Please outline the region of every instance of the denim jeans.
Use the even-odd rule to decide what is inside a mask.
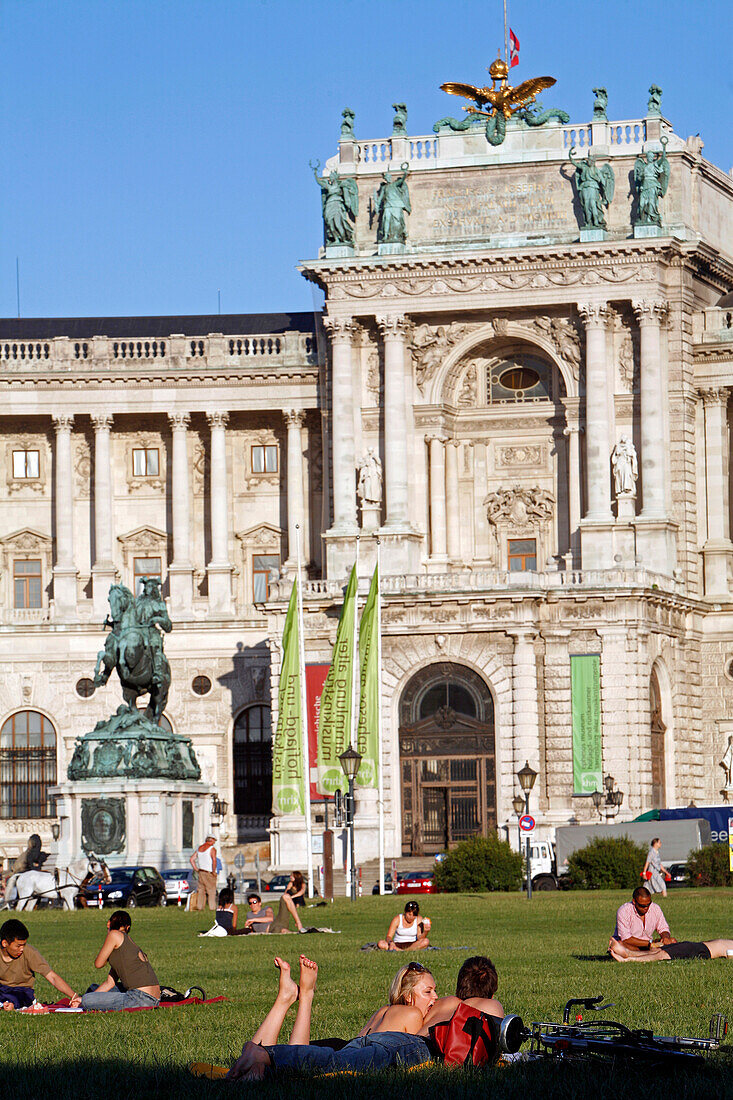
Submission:
[[[116,989],[110,991],[85,993],[81,998],[81,1008],[86,1011],[98,1010],[103,1011],[112,1011],[133,1008],[151,1008],[159,1006],[159,1000],[139,989],[134,989],[123,992]]]
[[[398,1032],[384,1032],[356,1038],[337,1051],[327,1047],[278,1045],[265,1047],[270,1055],[275,1071],[322,1071],[354,1070],[359,1072],[399,1065],[414,1066],[430,1060],[432,1056],[426,1042],[422,1037]]]

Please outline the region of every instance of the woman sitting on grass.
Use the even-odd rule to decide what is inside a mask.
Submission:
[[[216,925],[225,931],[227,935],[244,935],[251,931],[249,928],[243,929],[237,929],[238,913],[238,908],[234,902],[234,893],[230,888],[225,888],[220,891],[218,898],[218,904],[215,916]]]
[[[406,903],[403,914],[399,914],[393,918],[390,924],[386,939],[380,940],[378,946],[380,950],[417,950],[427,948],[430,944],[427,934],[431,926],[430,920],[426,917],[419,921],[419,906],[416,901],[411,900]]]
[[[296,907],[300,907],[305,906],[305,896],[306,886],[303,874],[297,870],[291,873],[286,892],[291,898]]]
[[[81,999],[82,1010],[118,1010],[132,1008],[152,1008],[158,1006],[160,999],[160,986],[156,975],[146,955],[130,937],[131,919],[127,911],[119,910],[114,912],[107,922],[107,935],[93,965],[99,970],[109,963],[110,969],[108,977],[93,991],[84,994]]]
[[[317,975],[317,964],[300,955],[300,984],[296,985],[290,974],[289,964],[277,956],[274,961],[280,972],[277,995],[272,1008],[228,1074],[228,1079],[260,1080],[268,1071],[327,1070],[348,1069],[358,1071],[382,1068],[393,1064],[416,1065],[429,1061],[431,1056],[426,1040],[417,1034],[436,1000],[435,980],[430,972],[418,962],[408,963],[398,971],[390,986],[388,1005],[378,1010],[365,1025],[358,1037],[345,1043],[341,1040],[325,1040],[321,1043],[310,1043],[311,1013]],[[288,1010],[297,1001],[298,1006],[289,1045],[278,1045],[277,1041]]]

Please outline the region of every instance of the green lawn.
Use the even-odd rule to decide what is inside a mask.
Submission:
[[[226,1096],[234,1086],[192,1079],[185,1069],[190,1060],[230,1063],[270,1005],[277,977],[271,958],[278,951],[296,965],[299,952],[308,952],[320,965],[313,1036],[354,1035],[384,998],[398,961],[393,954],[359,951],[363,942],[377,940],[400,905],[398,899],[366,897],[353,905],[346,901],[306,911],[305,921],[341,929],[341,935],[197,939],[194,932],[209,925],[209,918],[172,909],[134,912],[132,935],[148,952],[161,981],[180,989],[199,983],[210,996],[223,995],[229,999],[220,1005],[136,1013],[30,1017],[0,1012],[0,1063],[5,1092],[28,1097],[116,1096]],[[616,907],[627,897],[616,892],[537,894],[529,904],[522,895],[443,895],[421,899],[423,911],[433,919],[432,941],[438,946],[463,948],[423,953],[421,960],[432,968],[440,994],[453,991],[458,968],[466,954],[487,953],[501,975],[498,995],[507,1011],[517,1011],[527,1020],[558,1019],[568,997],[603,994],[617,1005],[609,1015],[627,1024],[670,1034],[706,1035],[710,1015],[717,1010],[733,1014],[733,960],[675,962],[644,966],[616,964],[593,957],[604,954]],[[268,1098],[296,1094],[298,1098],[342,1096],[346,1087],[354,1097],[393,1095],[423,1097],[527,1097],[528,1089],[540,1097],[635,1097],[673,1088],[675,1099],[733,1097],[733,1041],[701,1071],[668,1074],[623,1068],[518,1066],[473,1073],[440,1069],[410,1074],[394,1071],[357,1080],[276,1081],[262,1086],[235,1086],[237,1092],[254,1090]],[[25,916],[33,943],[77,990],[98,979],[91,963],[105,932],[100,914],[45,911]],[[672,931],[680,940],[733,936],[733,890],[680,890],[663,903]],[[52,1000],[54,992],[42,979],[38,984],[39,999]]]

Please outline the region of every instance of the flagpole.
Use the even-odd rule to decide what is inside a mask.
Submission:
[[[360,671],[358,643],[358,618],[359,550],[360,535],[356,535],[355,566],[356,587],[354,599],[354,619],[352,643],[351,717],[350,742],[350,747],[356,750],[358,746],[359,695]],[[349,842],[347,846],[347,866],[348,872],[347,879],[348,895],[354,900],[356,893],[356,877],[354,847],[355,828],[354,824],[355,810],[355,800],[350,807],[351,820]],[[353,792],[354,786],[352,782],[351,787]]]
[[[508,32],[507,9],[507,0],[504,0],[503,8],[504,10],[504,26],[505,48],[505,63],[508,67],[509,60],[508,43]]]
[[[308,734],[306,681],[305,674],[305,657],[301,567],[301,532],[300,525],[296,523],[297,569],[297,602],[299,649],[300,708],[301,718],[301,739],[303,755],[304,789],[304,804],[307,851],[306,855],[308,890],[309,899],[314,897],[310,786],[310,760]]]
[[[380,539],[377,538],[377,688],[377,739],[378,767],[377,771],[378,813],[379,875],[379,893],[383,895],[385,891],[384,815],[383,778],[382,708],[382,686],[381,677],[382,663],[381,640],[381,578]]]

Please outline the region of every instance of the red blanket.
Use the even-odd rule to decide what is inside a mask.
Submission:
[[[160,1008],[171,1007],[179,1007],[189,1005],[209,1005],[225,1001],[227,998],[222,996],[204,1000],[199,997],[190,997],[181,1001],[171,1002],[163,1002],[156,1006]],[[50,1012],[54,1012],[60,1009],[68,1009],[69,1005],[69,998],[62,998],[60,1001],[43,1006]],[[151,1010],[153,1006],[149,1007],[140,1007],[120,1009],[115,1011],[134,1012]],[[85,1016],[89,1013],[83,1013]]]

